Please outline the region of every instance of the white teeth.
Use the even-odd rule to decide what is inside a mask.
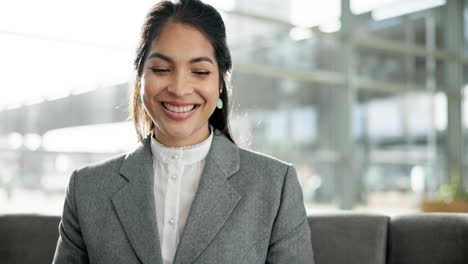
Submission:
[[[181,107],[180,106],[176,106],[165,103],[163,103],[164,107],[169,110],[173,112],[183,113],[184,112],[188,112],[192,110],[195,106],[196,105],[189,105]]]

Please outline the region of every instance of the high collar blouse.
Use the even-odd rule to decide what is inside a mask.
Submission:
[[[172,263],[180,238],[180,236],[185,225],[198,185],[213,138],[213,127],[210,125],[210,136],[205,140],[197,145],[182,147],[166,147],[155,140],[153,135],[151,138],[151,149],[153,156],[154,190],[156,216],[163,260],[164,264]]]

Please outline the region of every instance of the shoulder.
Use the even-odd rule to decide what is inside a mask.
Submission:
[[[269,155],[241,147],[239,147],[239,153],[241,165],[246,166],[252,166],[252,167],[265,169],[277,171],[286,171],[292,164]]]
[[[235,178],[239,181],[239,185],[241,185],[248,189],[255,188],[257,193],[264,193],[264,195],[274,195],[281,192],[282,187],[286,180],[288,174],[296,172],[292,164],[266,154],[240,147],[239,150],[239,170]],[[267,194],[263,192],[267,190]]]
[[[291,164],[266,154],[249,149],[238,145],[227,138],[227,137],[220,133],[215,133],[211,149],[212,154],[221,166],[229,166],[237,168],[238,164],[240,170],[245,169],[263,169],[261,168],[276,170],[285,171]]]
[[[303,210],[302,193],[298,180],[295,168],[292,164],[269,155],[240,147],[239,150],[239,158],[240,162],[239,171],[228,179],[232,185],[242,196],[245,204],[244,211],[254,211],[257,213],[262,212],[270,217],[272,222],[278,214],[280,206],[286,201],[286,207],[290,206],[296,208]],[[294,200],[291,204],[288,200]]]
[[[98,194],[105,195],[113,191],[124,183],[124,178],[119,176],[119,171],[123,162],[127,156],[127,152],[122,154],[119,154],[100,161],[95,162],[79,168],[74,171],[71,181],[73,181],[74,187],[77,193],[80,193],[90,195],[96,195]]]
[[[90,175],[90,174],[94,175],[99,174],[99,175],[113,173],[118,172],[119,169],[123,161],[128,154],[129,153],[123,153],[121,154],[115,155],[103,160],[102,160],[92,163],[86,165],[77,169],[76,170],[76,174],[81,175]]]

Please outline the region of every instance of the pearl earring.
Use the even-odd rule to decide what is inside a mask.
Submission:
[[[222,109],[223,107],[223,102],[221,98],[218,98],[217,107],[218,109]]]
[[[217,107],[218,109],[222,109],[223,107],[223,102],[221,98],[218,98]],[[220,97],[222,93],[222,89],[220,89],[219,91]]]

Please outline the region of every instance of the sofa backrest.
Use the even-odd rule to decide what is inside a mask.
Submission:
[[[391,219],[387,216],[371,214],[347,213],[330,213],[328,214],[315,214],[308,217],[314,251],[315,264],[420,264],[468,264],[468,214],[418,214],[395,217]],[[0,263],[33,264],[51,263],[54,253],[58,237],[58,225],[61,217],[55,216],[25,215],[0,215]]]
[[[39,264],[46,263],[51,264],[58,238],[58,228],[60,217],[56,216],[30,215],[0,215],[0,263],[11,264],[9,263],[22,264],[30,263]]]
[[[433,264],[468,264],[468,214],[438,213],[432,213],[428,214],[424,214],[401,216],[392,218],[390,228],[389,249],[388,247],[389,264],[412,264],[416,263]]]
[[[349,213],[333,213],[329,214],[314,214],[308,218],[311,231],[312,244],[314,252],[315,264],[385,264],[389,221],[389,217],[381,215]]]

